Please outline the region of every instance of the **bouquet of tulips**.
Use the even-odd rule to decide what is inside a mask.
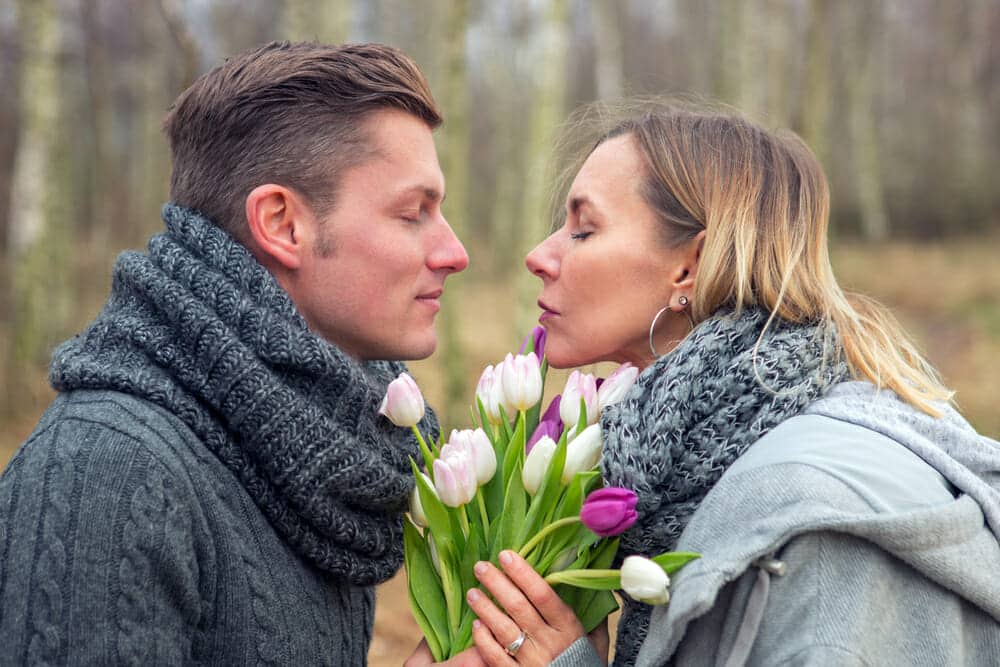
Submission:
[[[520,553],[575,612],[588,633],[619,605],[610,591],[621,589],[634,598],[654,605],[668,602],[669,575],[698,554],[666,553],[650,559],[639,556],[626,557],[619,570],[610,569],[618,552],[619,535],[636,521],[636,495],[629,489],[603,486],[598,469],[602,440],[598,420],[601,409],[622,399],[639,371],[626,363],[604,381],[574,370],[562,394],[555,398],[540,418],[540,403],[547,366],[543,356],[545,333],[539,326],[525,341],[520,353],[484,370],[477,388],[472,429],[452,431],[448,440],[428,443],[416,426],[424,413],[424,400],[414,380],[404,372],[390,384],[379,411],[398,426],[412,428],[422,452],[423,468],[412,462],[416,483],[404,529],[405,559],[411,609],[436,660],[445,660],[471,646],[474,614],[465,602],[465,591],[477,585],[472,568],[481,559],[497,563],[499,553],[506,548]]]

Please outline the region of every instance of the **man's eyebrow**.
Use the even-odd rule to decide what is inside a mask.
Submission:
[[[414,193],[418,193],[431,200],[437,202],[443,202],[447,195],[443,194],[433,187],[428,187],[419,185],[415,185],[399,192],[397,197],[403,197]]]

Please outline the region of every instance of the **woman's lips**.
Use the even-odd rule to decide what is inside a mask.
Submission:
[[[543,311],[539,317],[538,320],[540,323],[546,320],[559,314],[558,312],[552,309],[543,302],[540,299],[537,303],[538,307]]]

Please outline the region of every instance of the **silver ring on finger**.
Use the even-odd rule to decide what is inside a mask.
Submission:
[[[505,648],[508,655],[513,657],[522,646],[527,638],[527,633],[523,630],[521,630],[519,635]]]

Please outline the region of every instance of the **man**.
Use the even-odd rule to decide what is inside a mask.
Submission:
[[[0,479],[0,633],[5,661],[29,664],[364,664],[371,635],[375,584],[392,577],[402,561],[401,516],[411,484],[407,456],[416,450],[406,434],[376,415],[385,386],[403,367],[399,360],[427,357],[435,349],[434,319],[446,277],[467,267],[467,254],[441,214],[444,185],[431,134],[441,120],[425,81],[414,63],[396,49],[375,45],[329,46],[273,43],[234,58],[203,76],[178,98],[164,123],[173,154],[172,203],[164,207],[165,232],[151,238],[147,253],[125,253],[119,258],[106,307],[85,332],[55,350],[50,379],[60,393]]]

